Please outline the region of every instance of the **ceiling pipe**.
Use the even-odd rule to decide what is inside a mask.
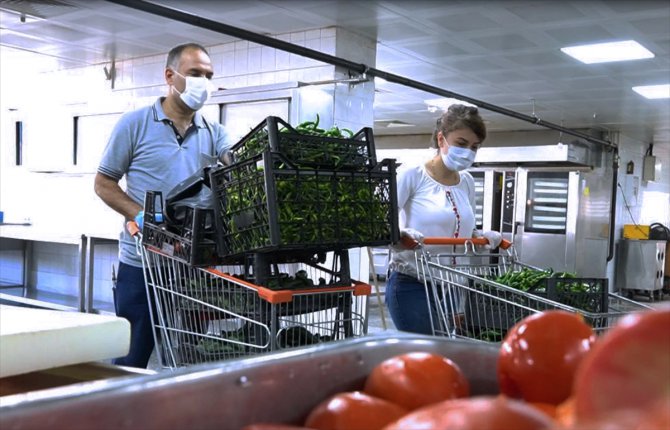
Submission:
[[[199,16],[141,0],[105,0],[111,3],[117,4],[195,26],[292,53],[353,71],[362,75],[382,78],[388,81],[437,95],[450,98],[455,98],[472,104],[484,109],[540,126],[551,129],[611,148],[617,147],[610,141],[591,136],[585,133],[566,128],[560,125],[545,121],[534,115],[528,115],[498,106],[437,87],[367,66],[361,63],[357,63],[338,57],[236,27],[210,20]]]

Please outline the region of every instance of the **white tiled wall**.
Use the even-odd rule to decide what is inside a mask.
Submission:
[[[75,236],[85,233],[114,239],[122,227],[122,218],[103,204],[93,192],[94,173],[82,172],[72,165],[72,137],[66,124],[64,136],[54,135],[53,131],[64,122],[49,124],[56,112],[67,118],[69,124],[73,115],[121,112],[151,103],[166,92],[163,74],[166,54],[117,62],[114,89],[100,66],[96,66],[33,74],[23,66],[11,68],[3,62],[2,112],[13,112],[2,117],[0,159],[0,209],[5,211],[7,221],[30,217],[34,229],[52,232],[67,232]],[[335,67],[279,50],[244,41],[238,41],[209,47],[215,71],[214,83],[224,89],[295,81],[312,82],[337,78]],[[27,281],[39,290],[76,295],[78,287],[78,246],[46,242],[34,242],[33,264]],[[368,64],[374,56],[374,43],[332,27],[277,35],[277,39]],[[343,88],[337,95],[335,114],[340,126],[355,129],[372,125],[372,104],[373,88],[360,87],[348,94]],[[112,245],[98,245],[95,252],[94,299],[111,303],[111,267],[117,265],[117,248]],[[40,145],[29,157],[24,157],[24,166],[14,166],[14,123],[23,119],[27,127],[37,123],[45,132],[39,142],[24,142],[25,146]],[[19,282],[22,273],[20,252],[8,247],[6,239],[0,250],[0,281],[7,283]],[[367,104],[362,115],[346,115],[343,110]],[[57,171],[62,173],[36,173],[35,169]],[[32,88],[29,93],[13,90],[20,87]],[[345,105],[348,95],[352,96],[352,106]],[[362,58],[351,58],[359,52]],[[42,109],[35,113],[35,105]]]

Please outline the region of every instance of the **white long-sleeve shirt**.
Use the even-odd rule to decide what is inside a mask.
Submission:
[[[400,167],[397,174],[397,186],[400,229],[409,228],[419,231],[425,237],[454,237],[467,238],[472,237],[476,224],[474,212],[475,200],[475,190],[474,181],[470,173],[464,171],[460,172],[460,181],[457,185],[449,186],[438,183],[427,172],[425,166],[422,164],[417,166]],[[394,247],[391,252],[390,269],[412,276],[417,276],[415,253],[413,250],[401,250]],[[425,248],[432,254],[462,252],[464,247],[442,246],[433,245]],[[440,258],[439,264],[451,264],[451,258]],[[447,192],[449,192],[451,199],[448,198]]]

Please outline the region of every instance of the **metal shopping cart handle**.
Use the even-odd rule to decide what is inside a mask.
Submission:
[[[466,243],[470,243],[474,245],[488,245],[488,240],[485,238],[454,238],[432,237],[427,237],[423,239],[423,244],[428,245],[465,245]],[[420,243],[408,236],[401,236],[401,243],[409,249],[415,249]],[[512,242],[504,239],[500,243],[499,247],[506,250],[512,246]]]

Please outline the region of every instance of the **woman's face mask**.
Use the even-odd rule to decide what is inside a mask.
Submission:
[[[205,77],[200,77],[184,76],[175,70],[175,74],[182,76],[185,80],[185,89],[182,93],[175,89],[180,95],[181,100],[190,108],[195,111],[201,109],[210,96],[211,88],[211,82]]]
[[[448,152],[440,154],[444,164],[449,170],[456,171],[461,171],[467,169],[473,164],[476,154],[476,152],[468,148],[464,148],[456,146],[449,145]]]

